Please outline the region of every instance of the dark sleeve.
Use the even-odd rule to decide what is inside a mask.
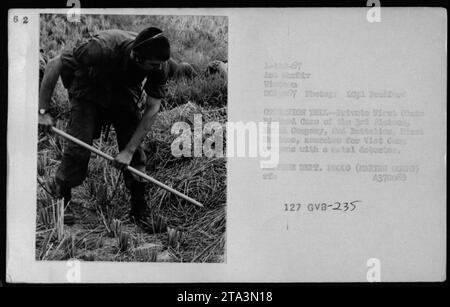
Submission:
[[[63,84],[66,89],[69,89],[72,82],[74,78],[74,73],[77,68],[78,65],[73,56],[73,50],[64,50],[61,54],[60,56],[62,64],[61,75],[60,74],[61,78]]]
[[[87,66],[92,66],[98,64],[100,64],[103,58],[103,51],[101,46],[96,40],[92,39],[92,40],[70,50],[64,50],[61,55],[62,65],[75,71],[78,67]]]
[[[104,57],[104,53],[101,46],[95,39],[91,39],[91,40],[81,45],[70,50],[68,49],[64,50],[61,54],[62,69],[61,73],[61,77],[63,84],[65,88],[69,88],[74,78],[74,72],[80,68],[92,66],[97,64],[101,64],[102,60]]]
[[[144,86],[147,95],[151,97],[161,99],[165,97],[166,93],[167,72],[164,68],[164,70],[156,70],[148,74],[146,82]]]
[[[104,56],[102,46],[96,39],[92,39],[86,43],[85,43],[74,49],[73,54],[74,58],[79,65],[86,66],[92,66],[96,65],[101,64]]]

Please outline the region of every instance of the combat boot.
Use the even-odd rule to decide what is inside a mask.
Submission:
[[[167,221],[163,217],[151,213],[145,201],[145,183],[138,182],[134,182],[130,188],[131,198],[131,202],[130,219],[136,224],[142,228],[146,231],[150,233],[162,233],[167,231]]]
[[[145,183],[134,181],[129,189],[131,196],[131,204],[130,217],[131,219],[136,221],[145,216],[148,212],[145,200]]]

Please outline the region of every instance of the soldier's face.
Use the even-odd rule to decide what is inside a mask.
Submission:
[[[154,60],[145,60],[142,65],[143,70],[147,72],[150,71],[157,70],[161,70],[163,62],[162,61]]]

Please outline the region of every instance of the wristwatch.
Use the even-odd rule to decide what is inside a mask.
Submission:
[[[40,109],[39,110],[39,114],[44,115],[47,111],[48,110],[42,108]]]

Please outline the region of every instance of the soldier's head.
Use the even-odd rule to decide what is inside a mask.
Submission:
[[[131,58],[139,67],[145,71],[149,71],[161,68],[161,65],[170,58],[170,45],[168,40],[160,29],[153,27],[149,27],[140,32],[133,43],[132,47]]]

